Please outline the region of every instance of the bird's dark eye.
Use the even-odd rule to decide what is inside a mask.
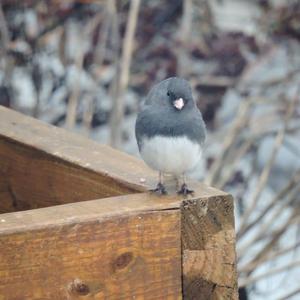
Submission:
[[[170,96],[170,92],[168,90],[167,95],[168,96]]]

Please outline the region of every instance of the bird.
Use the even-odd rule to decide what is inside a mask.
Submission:
[[[194,169],[201,158],[206,137],[206,127],[201,113],[196,104],[192,94],[192,90],[188,81],[182,78],[176,77],[170,77],[154,85],[149,92],[137,116],[135,127],[135,134],[140,154],[142,158],[149,167],[159,172],[159,180],[156,188],[151,190],[161,195],[168,194],[163,181],[164,174],[171,174],[177,178],[177,182],[182,177],[183,183],[177,193],[185,195],[191,194],[195,191],[189,189],[186,182],[186,174]]]

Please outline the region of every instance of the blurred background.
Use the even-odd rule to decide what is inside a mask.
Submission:
[[[193,88],[195,98],[207,125],[208,135],[203,161],[191,176],[233,194],[235,198],[240,299],[300,299],[300,195],[300,1],[286,0],[185,0],[161,1],[132,0],[66,1],[2,0],[0,7],[0,32],[1,36],[0,61],[0,104],[58,126],[64,127],[137,156],[138,152],[134,136],[135,118],[141,102],[153,84],[170,76],[179,75],[189,80]]]

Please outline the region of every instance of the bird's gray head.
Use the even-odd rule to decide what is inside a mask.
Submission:
[[[169,79],[169,83],[167,89],[167,93],[166,95],[168,98],[169,103],[177,110],[179,111],[185,108],[185,107],[189,107],[194,105],[194,102],[191,88],[189,84],[186,80],[179,78],[175,77]]]
[[[150,92],[146,100],[145,105],[155,105],[164,108],[171,109],[175,111],[182,111],[195,106],[194,100],[193,99],[191,87],[187,81],[181,78],[175,77],[171,77],[155,85]]]

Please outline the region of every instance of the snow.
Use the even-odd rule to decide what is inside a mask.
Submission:
[[[32,81],[28,73],[22,68],[16,68],[13,70],[11,82],[12,80],[12,87],[14,88],[16,95],[15,100],[16,98],[16,102],[15,105],[26,111],[27,110],[33,108],[36,102],[36,96],[34,92],[33,82]]]
[[[214,0],[211,3],[212,10],[216,25],[223,30],[228,31],[242,31],[250,35],[256,33],[257,29],[257,24],[256,19],[259,17],[260,11],[256,2],[255,1],[225,0],[222,1]]]

